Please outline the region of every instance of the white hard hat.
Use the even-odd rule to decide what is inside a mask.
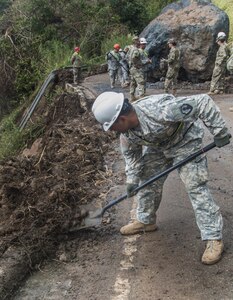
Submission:
[[[92,107],[92,111],[97,121],[102,124],[105,131],[109,130],[109,129],[113,124],[116,120],[120,113],[123,105],[124,103],[124,94],[122,93],[110,92],[104,92],[97,97]]]
[[[147,44],[147,42],[145,38],[140,38],[140,44]]]
[[[225,37],[226,37],[226,34],[223,32],[219,32],[217,36],[218,38]]]
[[[226,34],[223,32],[219,32],[217,36],[217,40],[216,38],[217,42],[219,39],[223,39],[226,38]]]

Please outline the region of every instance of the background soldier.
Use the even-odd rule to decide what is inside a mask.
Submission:
[[[227,46],[226,39],[226,34],[223,32],[219,32],[217,36],[217,37],[216,41],[219,46],[216,57],[215,64],[214,68],[210,85],[210,90],[208,94],[223,94],[225,90],[225,78],[226,70],[227,60],[229,56],[229,50]]]
[[[140,47],[141,59],[143,66],[144,77],[145,85],[145,90],[146,92],[146,87],[147,79],[149,64],[153,63],[152,62],[152,60],[148,58],[148,53],[145,49],[147,44],[147,42],[145,38],[140,38]]]
[[[176,46],[176,41],[173,39],[169,39],[168,42],[168,46],[170,49],[170,51],[167,59],[162,59],[162,61],[167,63],[168,67],[168,69],[167,71],[164,85],[165,93],[169,93],[169,89],[172,85],[172,91],[173,95],[176,95],[177,89],[176,91],[177,79],[178,75],[180,66],[180,52],[179,50]]]
[[[111,88],[114,88],[115,86],[116,79],[120,68],[120,63],[121,57],[119,53],[120,48],[120,44],[116,44],[113,46],[113,50],[112,50],[106,54],[106,58],[108,65],[108,69],[110,80]]]
[[[121,80],[121,85],[123,88],[128,86],[129,84],[129,67],[128,62],[126,58],[127,53],[128,49],[126,46],[124,50],[120,49],[119,51],[120,57],[121,55],[120,68],[121,72],[120,76]],[[126,52],[125,50],[126,48]]]
[[[81,75],[81,62],[82,58],[80,54],[80,47],[75,47],[74,50],[74,52],[71,58],[71,62],[73,66],[73,80],[74,84],[78,84],[79,79],[80,81]]]
[[[137,36],[133,38],[133,46],[129,48],[128,55],[129,60],[130,80],[130,101],[134,101],[138,98],[144,97],[145,93],[145,82],[143,69],[143,65],[141,59],[141,54],[139,50],[140,42],[139,43],[139,38]],[[136,97],[136,89],[138,93],[138,97]]]

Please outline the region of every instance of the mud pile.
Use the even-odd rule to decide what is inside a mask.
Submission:
[[[21,155],[3,163],[0,166],[0,257],[3,265],[10,253],[17,252],[20,257],[24,256],[26,260],[25,265],[32,267],[39,263],[46,256],[53,254],[58,243],[59,236],[77,224],[81,223],[84,213],[81,208],[82,205],[88,203],[97,198],[100,191],[101,184],[104,180],[105,172],[103,157],[108,148],[111,137],[102,132],[90,112],[91,102],[83,103],[77,95],[63,94],[54,100],[50,106],[46,105],[40,106],[37,110],[37,115],[42,116],[43,124],[42,128],[43,134],[27,149]]]

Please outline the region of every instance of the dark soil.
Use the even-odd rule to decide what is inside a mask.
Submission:
[[[112,200],[125,192],[124,179],[124,165],[115,136],[106,134],[96,123],[89,111],[95,95],[103,91],[110,90],[108,74],[88,77],[78,94],[63,93],[56,97],[52,96],[52,104],[44,96],[30,122],[40,124],[41,133],[39,138],[33,139],[23,153],[6,161],[0,165],[0,264],[0,299],[11,299],[13,292],[33,270],[37,270],[20,289],[15,299],[25,300],[40,299],[78,299],[82,300],[91,299],[165,299],[184,300],[215,299],[232,299],[232,204],[232,169],[229,162],[232,161],[232,146],[210,152],[211,187],[215,197],[221,205],[225,223],[225,253],[222,261],[218,264],[210,267],[202,265],[199,260],[203,249],[195,223],[191,206],[176,174],[171,174],[166,184],[158,217],[159,230],[154,233],[123,238],[119,233],[119,228],[127,223],[133,208],[131,199],[123,202],[106,213],[101,227],[85,231],[69,232],[81,225],[86,212],[83,208],[95,202],[97,206],[101,202]],[[217,95],[213,98],[220,106],[232,129],[232,113],[228,110],[232,103],[232,95]],[[198,91],[189,90],[184,83],[179,92],[182,95],[207,92],[207,86],[200,86]],[[59,92],[65,86],[64,81],[70,81],[70,76],[64,70],[58,77]],[[148,88],[148,94],[161,93],[163,87],[151,84]],[[122,91],[119,84],[115,91]]]
[[[42,133],[41,138],[36,140],[30,149],[26,149],[22,154],[2,163],[0,167],[0,181],[1,185],[0,196],[0,256],[2,268],[6,265],[6,272],[0,272],[0,299],[4,299],[7,295],[21,280],[11,285],[12,277],[7,279],[12,261],[7,259],[13,255],[23,278],[27,273],[21,268],[31,269],[39,265],[44,258],[54,254],[59,244],[60,236],[74,226],[80,225],[86,212],[80,207],[98,197],[101,184],[105,179],[105,171],[103,157],[108,148],[110,137],[104,133],[95,122],[89,111],[91,100],[84,104],[77,95],[64,93],[56,97],[51,105],[42,100],[35,114],[42,119]],[[12,275],[18,270],[12,270]]]

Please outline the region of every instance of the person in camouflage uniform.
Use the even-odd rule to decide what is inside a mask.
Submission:
[[[71,59],[71,63],[73,66],[73,80],[74,84],[78,84],[78,82],[81,77],[81,64],[82,58],[80,54],[80,47],[75,47],[74,49],[74,53],[72,55]]]
[[[127,59],[126,60],[127,50],[128,50],[126,46],[124,50],[120,49],[119,52],[119,53],[121,57],[120,66],[121,64],[120,70],[121,85],[123,88],[129,86],[129,67]],[[125,50],[126,48],[126,52]]]
[[[165,93],[169,93],[169,89],[172,85],[172,91],[173,95],[176,95],[176,91],[177,79],[179,71],[180,65],[180,52],[176,45],[176,41],[173,39],[169,39],[168,42],[168,46],[170,49],[170,51],[167,59],[162,59],[163,62],[167,63],[168,67],[168,69],[167,71],[164,85]]]
[[[148,53],[145,49],[147,44],[147,42],[145,38],[140,38],[140,49],[141,59],[143,66],[144,78],[145,86],[145,90],[146,92],[146,87],[148,71],[149,66],[152,62],[153,61],[149,58]]]
[[[108,71],[109,73],[111,89],[115,87],[115,83],[118,73],[119,75],[119,70],[121,67],[120,63],[121,59],[121,57],[119,53],[120,48],[120,44],[116,44],[113,46],[113,50],[112,50],[106,54],[106,58],[108,65]]]
[[[227,46],[226,39],[226,34],[223,32],[219,32],[216,41],[219,46],[216,57],[214,69],[212,75],[210,86],[210,90],[208,94],[220,94],[224,93],[225,87],[225,78],[226,70],[227,60],[229,56],[229,50]]]
[[[140,43],[138,37],[134,37],[133,40],[133,47],[130,47],[129,51],[128,52],[128,57],[130,76],[130,101],[134,101],[138,98],[144,97],[145,93],[145,81],[143,69],[143,64],[141,58],[141,54],[139,48]],[[136,96],[136,88],[138,92],[138,96]]]
[[[230,137],[228,130],[218,108],[210,96],[203,94],[176,98],[170,94],[153,95],[141,99],[131,104],[122,93],[110,93],[106,92],[97,97],[92,107],[92,111],[97,121],[103,124],[104,131],[111,130],[121,133],[120,140],[122,152],[125,159],[127,180],[127,194],[129,198],[135,194],[134,190],[150,178],[186,158],[194,152],[201,149],[204,131],[199,118],[214,136],[214,140],[217,147],[221,147],[229,143]],[[220,260],[223,249],[222,234],[223,220],[218,206],[214,201],[207,186],[208,176],[207,158],[204,154],[192,161],[179,168],[178,173],[185,186],[194,210],[197,224],[200,230],[202,239],[208,242],[202,258],[203,264],[212,264]],[[137,194],[137,207],[136,220],[120,229],[121,235],[127,235],[157,230],[156,213],[161,202],[163,186],[166,176],[140,190]]]

